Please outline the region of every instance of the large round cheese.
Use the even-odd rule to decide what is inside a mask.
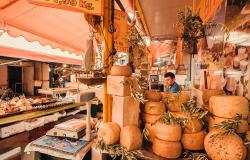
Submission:
[[[214,116],[212,117],[210,117],[208,123],[209,131],[216,130],[215,126],[214,128],[215,125],[223,122],[223,121],[227,121],[231,119],[222,118]],[[248,122],[245,120],[241,120],[236,131],[238,133],[246,133],[248,130]]]
[[[159,122],[158,121],[155,125],[155,133],[156,137],[162,140],[169,141],[180,141],[182,133],[182,130],[180,125],[178,124],[166,124]]]
[[[248,152],[247,156],[247,160],[249,160],[250,158],[250,145],[247,145],[247,154]],[[246,135],[246,139],[249,143],[250,141],[250,131],[247,131]]]
[[[158,91],[154,91],[150,90],[152,91],[147,91],[145,92],[145,96],[146,100],[154,102],[158,102],[161,101],[162,97],[161,93]]]
[[[140,130],[137,126],[131,125],[133,126],[126,126],[121,129],[120,136],[120,144],[125,147],[126,150],[128,151],[135,150],[139,149],[142,145],[142,138],[143,138]]]
[[[156,137],[153,142],[152,149],[155,154],[162,157],[167,158],[177,158],[181,155],[182,147],[180,142],[173,142],[165,141],[161,140]]]
[[[153,124],[157,122],[156,121],[162,116],[160,115],[153,115],[145,113],[142,113],[142,119],[144,122]]]
[[[181,111],[181,105],[186,103],[188,102],[190,98],[188,93],[184,92],[180,92],[182,93],[166,93],[162,96],[164,97],[162,100],[163,102],[166,106],[169,111],[173,112],[177,112]]]
[[[202,132],[187,134],[186,133],[182,134],[182,136],[181,141],[184,149],[191,150],[203,150],[204,148],[204,141],[206,134],[206,132],[204,131],[200,131]]]
[[[238,96],[214,96],[210,98],[209,107],[210,112],[214,114],[216,116],[223,118],[233,118],[237,113],[242,115],[244,117],[242,118],[247,118],[248,114],[249,107],[248,106],[248,101],[246,98]]]
[[[201,131],[203,127],[202,122],[199,120],[198,120],[197,116],[192,115],[188,112],[170,112],[172,113],[174,117],[184,119],[182,120],[186,120],[186,123],[184,127],[185,127],[184,129],[184,133],[196,133]]]
[[[205,138],[204,142],[204,146],[207,153],[209,157],[213,160],[245,160],[246,156],[246,148],[242,140],[238,135],[234,134],[227,135],[214,137],[215,134],[219,134],[218,133],[217,129],[216,131],[209,132]]]
[[[145,103],[144,112],[146,113],[154,115],[159,115],[164,113],[165,111],[165,104],[161,102],[147,102]]]
[[[130,77],[132,74],[132,70],[130,66],[120,66],[116,65],[111,67],[110,75],[115,76],[123,76]]]
[[[98,132],[98,139],[101,140],[103,139],[104,140],[106,144],[110,145],[118,143],[120,138],[120,128],[118,124],[113,122],[106,122],[108,123],[103,123],[99,129]]]
[[[213,96],[222,95],[223,93],[223,91],[222,90],[212,89],[207,89],[203,91],[202,94],[203,103],[208,104],[209,103],[209,99]]]

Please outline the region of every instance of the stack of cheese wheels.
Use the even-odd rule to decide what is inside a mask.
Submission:
[[[186,104],[189,100],[190,99],[189,92],[183,91],[182,92],[176,93],[163,93],[162,96],[162,100],[163,102],[166,106],[168,110],[168,111],[175,112],[180,112],[181,110],[181,106],[182,104]]]
[[[152,91],[146,91],[145,94],[145,98],[147,101],[144,106],[142,114],[142,119],[145,123],[145,127],[149,133],[148,140],[151,142],[153,142],[155,135],[155,125],[154,125],[156,122],[165,111],[165,105],[162,101],[161,103],[162,96],[160,92],[151,90]]]
[[[191,113],[187,112],[172,112],[172,113],[176,118],[180,118],[186,121],[181,139],[182,145],[184,149],[196,151],[197,150],[203,150],[204,148],[204,141],[206,134],[206,133],[203,129],[203,127],[202,122],[198,119],[197,115],[192,115]]]
[[[238,133],[246,133],[248,129],[247,120],[249,106],[248,108],[248,102],[246,98],[238,96],[212,96],[209,101],[209,110],[214,116],[210,118],[208,122],[209,132],[205,138],[204,145],[206,151],[209,157],[214,160],[228,159],[239,160],[245,160],[247,152],[247,150],[244,144],[242,139],[236,134],[228,134],[220,135],[223,133],[223,129],[218,129],[214,127],[215,125],[224,122],[222,121],[227,121],[233,118],[238,114],[242,115],[243,119],[240,122],[238,127],[236,131]]]
[[[209,119],[208,123],[209,131],[215,130],[214,126],[224,121],[227,121],[233,118],[238,114],[242,115],[242,118],[244,119],[240,120],[240,122],[238,128],[236,132],[239,133],[246,133],[248,130],[248,124],[247,120],[248,114],[248,101],[246,98],[239,96],[214,96],[210,98],[209,105],[209,110],[214,116]]]
[[[152,149],[155,154],[162,157],[167,158],[178,158],[181,154],[182,148],[180,140],[181,140],[182,132],[181,126],[178,124],[172,123],[174,124],[168,123],[170,124],[161,123],[163,122],[158,121],[155,126],[155,136],[156,136],[153,141],[153,144]]]

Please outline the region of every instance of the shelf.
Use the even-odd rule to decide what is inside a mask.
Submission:
[[[17,122],[30,119],[36,118],[47,115],[52,114],[57,112],[66,110],[85,105],[85,103],[76,103],[74,104],[73,104],[57,107],[45,110],[42,110],[28,111],[20,114],[7,117],[0,118],[0,125],[8,124],[10,123]]]

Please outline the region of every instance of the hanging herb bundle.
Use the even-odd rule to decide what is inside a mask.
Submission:
[[[124,85],[128,85],[130,86],[131,94],[132,97],[139,102],[143,103],[147,101],[144,98],[143,94],[144,90],[147,90],[149,85],[147,79],[140,74],[136,74],[132,76],[127,80],[125,81],[120,82]]]
[[[143,157],[142,153],[138,150],[132,151],[126,151],[125,147],[124,147],[119,144],[111,145],[107,145],[104,140],[98,140],[98,141],[95,146],[95,148],[103,152],[105,152],[109,154],[112,158],[113,160],[117,158],[120,158],[122,160],[137,160],[138,157]]]
[[[127,43],[129,50],[129,59],[131,67],[136,68],[138,69],[142,62],[145,57],[146,53],[146,47],[141,37],[141,33],[138,32],[134,26],[130,26],[128,27],[127,38]]]
[[[128,27],[127,40],[128,46],[132,48],[132,49],[136,48],[139,44],[143,44],[142,40],[140,36],[140,35],[139,31],[138,33],[135,27]]]
[[[186,8],[183,10],[178,12],[177,15],[178,19],[177,26],[181,34],[181,38],[183,39],[184,45],[192,51],[191,53],[193,54],[197,54],[198,52],[197,46],[198,40],[202,38],[206,38],[207,35],[208,37],[209,31],[213,28],[215,28],[221,26],[222,30],[227,33],[227,38],[225,39],[228,39],[228,30],[224,25],[215,23],[216,22],[203,22],[200,16],[198,15],[193,15],[192,11],[190,8]]]

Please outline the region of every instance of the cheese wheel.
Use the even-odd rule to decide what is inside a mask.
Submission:
[[[104,140],[106,144],[110,145],[118,143],[120,138],[120,128],[118,124],[113,122],[106,122],[108,123],[103,123],[99,129],[98,132],[98,138],[99,140],[103,139]]]
[[[136,150],[140,148],[142,145],[142,138],[143,138],[140,130],[137,126],[133,125],[129,126],[126,126],[121,129],[120,136],[120,144],[125,147],[126,151]]]
[[[216,116],[224,118],[233,118],[237,113],[242,115],[244,119],[247,118],[248,114],[248,102],[246,98],[239,96],[214,96],[210,98],[211,102],[210,101],[209,108],[210,112],[214,114]]]
[[[182,134],[182,136],[181,141],[184,149],[191,150],[203,150],[204,148],[204,141],[206,134],[206,132],[204,131],[200,131],[202,132],[187,134],[186,133]]]
[[[162,157],[167,158],[176,158],[180,157],[182,149],[181,143],[179,142],[173,142],[165,141],[161,140],[156,137],[153,142],[152,149],[155,154]]]
[[[189,99],[189,94],[185,92],[180,92],[182,93],[165,93],[163,97],[165,97],[162,100],[163,102],[166,106],[169,111],[173,112],[177,112],[181,111],[181,105],[184,104],[188,102],[190,98]]]
[[[144,122],[153,124],[157,122],[156,121],[162,116],[160,115],[153,115],[145,113],[142,113],[142,119]]]
[[[151,123],[147,123],[146,122],[145,127],[147,130],[149,134],[148,137],[147,137],[150,142],[154,142],[153,141],[155,137],[155,125],[149,124]]]
[[[145,97],[148,101],[157,102],[161,101],[162,97],[161,93],[157,91],[151,91],[153,90],[149,91],[146,91],[145,93]]]
[[[204,104],[208,104],[209,103],[209,99],[213,96],[222,95],[223,93],[223,91],[222,90],[212,89],[207,89],[203,91],[202,92],[202,96],[203,102]]]
[[[205,149],[209,157],[213,160],[244,160],[246,157],[246,149],[242,140],[238,135],[234,134],[227,135],[215,137],[213,137],[216,133],[217,135],[219,131],[215,130],[208,133],[206,137],[205,136],[204,145]]]
[[[159,122],[158,121],[155,125],[155,133],[156,137],[162,140],[169,141],[180,141],[182,133],[182,130],[180,125],[178,124],[166,124]]]
[[[229,120],[229,119],[222,118],[214,116],[212,117],[210,117],[208,123],[209,131],[216,130],[216,128],[214,128],[215,125],[221,123],[221,122]],[[238,127],[236,131],[238,133],[246,133],[248,130],[248,122],[245,120],[241,120]]]
[[[187,119],[188,120],[184,127],[185,127],[184,129],[184,133],[196,133],[201,131],[203,127],[202,122],[199,120],[198,119],[196,116],[191,116],[191,114],[187,112],[170,112],[172,113],[174,117],[183,119]]]
[[[132,70],[130,66],[121,66],[115,65],[111,67],[110,75],[115,76],[123,76],[130,77],[132,74]]]
[[[200,120],[199,121],[197,117],[192,117],[192,118],[188,120],[187,124],[186,124],[184,129],[184,133],[196,133],[201,131],[203,127],[202,122]]]
[[[147,102],[145,103],[144,112],[146,113],[154,115],[159,115],[164,113],[165,111],[165,104],[161,102]]]
[[[247,145],[247,151],[248,155],[247,156],[247,160],[249,160],[250,158],[250,145]],[[250,142],[250,131],[247,131],[246,134],[246,140]]]

